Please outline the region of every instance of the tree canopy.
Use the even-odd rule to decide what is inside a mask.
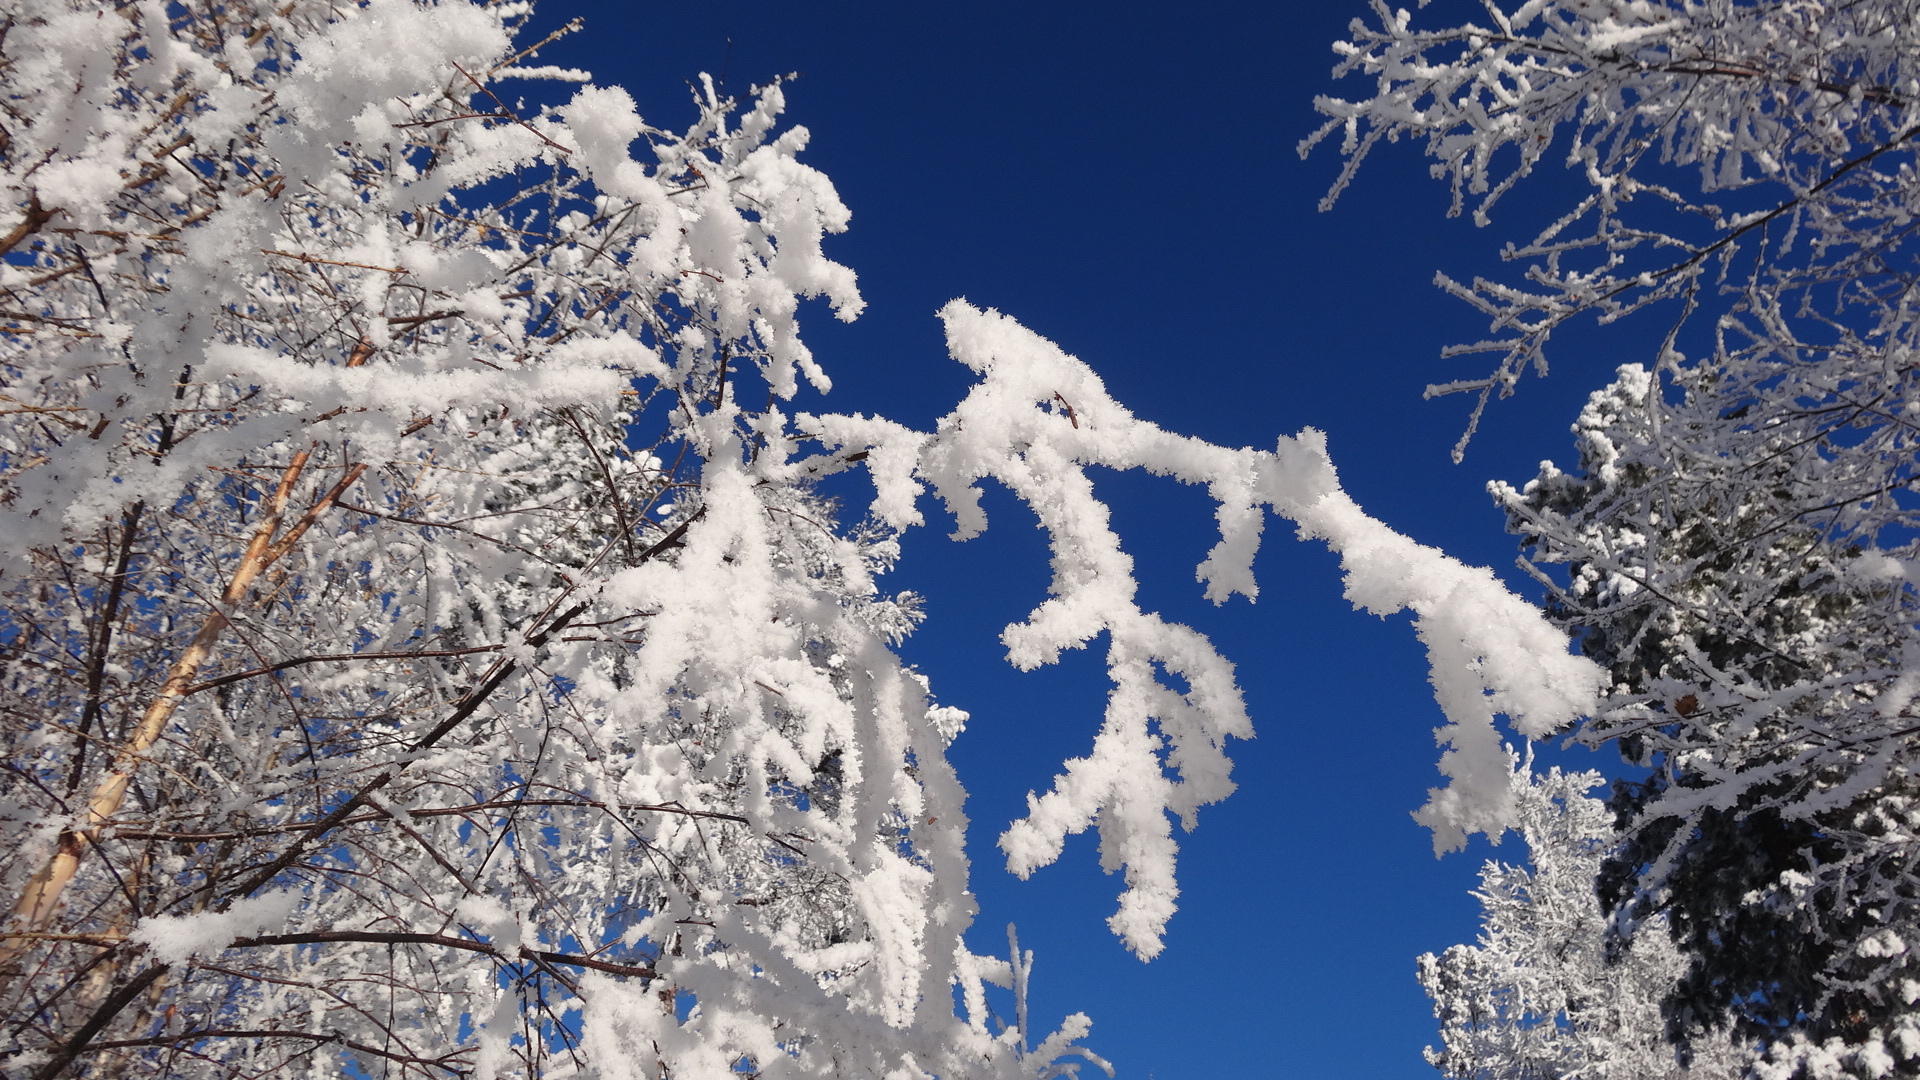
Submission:
[[[937,495],[966,536],[985,527],[979,483],[1001,484],[1035,512],[1052,548],[1052,592],[1003,638],[1015,664],[1037,666],[1104,637],[1113,687],[1102,728],[1000,843],[1021,874],[1059,858],[1065,836],[1092,829],[1125,885],[1110,926],[1141,957],[1157,953],[1177,896],[1174,829],[1232,791],[1225,742],[1251,731],[1231,667],[1201,634],[1145,610],[1088,468],[1145,469],[1207,490],[1222,539],[1198,571],[1212,600],[1255,593],[1251,564],[1270,510],[1340,553],[1354,604],[1382,614],[1411,609],[1448,719],[1445,787],[1422,813],[1442,848],[1509,823],[1515,810],[1495,717],[1529,738],[1561,729],[1591,708],[1598,671],[1496,578],[1394,534],[1347,498],[1313,430],[1261,450],[1225,448],[1160,430],[1113,401],[1092,369],[1003,315],[957,301],[942,312],[950,351],[978,381],[933,431],[819,407],[830,380],[798,332],[805,300],[857,315],[856,279],[823,246],[848,215],[770,83],[743,105],[704,80],[685,131],[648,124],[626,92],[540,62],[525,4],[97,4],[28,0],[0,37],[1,171],[10,216],[0,223],[0,526],[11,539],[0,574],[5,882],[12,904],[0,955],[8,1074],[230,1076],[302,1068],[426,1076],[1060,1076],[1091,1060],[1083,1015],[1045,1035],[1025,1015],[1028,956],[973,953],[962,788],[945,755],[966,722],[892,651],[924,612],[878,582]],[[544,106],[519,103],[527,84],[584,84]],[[1011,1023],[987,1008],[987,985],[1014,991]]]

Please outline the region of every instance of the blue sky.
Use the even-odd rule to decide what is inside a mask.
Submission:
[[[630,88],[650,122],[676,128],[688,122],[686,80],[709,70],[735,90],[795,70],[788,118],[814,133],[806,160],[829,173],[853,212],[852,230],[827,249],[858,272],[869,311],[848,327],[816,309],[803,331],[838,386],[821,408],[874,412],[926,427],[964,394],[968,373],[946,357],[934,309],[957,295],[1010,313],[1093,365],[1120,401],[1165,427],[1221,443],[1266,445],[1309,424],[1324,430],[1347,487],[1375,517],[1511,579],[1515,545],[1483,491],[1487,479],[1525,480],[1543,457],[1568,463],[1572,416],[1617,364],[1644,358],[1657,326],[1581,327],[1558,348],[1555,374],[1495,407],[1462,466],[1447,460],[1469,402],[1421,400],[1425,384],[1480,374],[1479,360],[1440,361],[1441,346],[1484,334],[1484,320],[1431,285],[1433,274],[1501,273],[1495,251],[1539,221],[1576,178],[1555,168],[1484,230],[1444,216],[1448,196],[1411,146],[1386,147],[1331,213],[1315,210],[1340,161],[1327,147],[1302,163],[1293,146],[1315,126],[1314,95],[1365,92],[1362,81],[1332,82],[1330,46],[1363,3],[1059,3],[980,0],[965,4],[699,0],[643,5],[546,1],[539,26],[585,14],[588,30],[545,56]],[[931,621],[906,647],[944,701],[974,715],[952,755],[971,796],[978,949],[1001,951],[1008,920],[1035,953],[1035,1025],[1079,1009],[1096,1021],[1090,1042],[1124,1077],[1430,1078],[1420,1053],[1435,1027],[1413,973],[1416,954],[1472,938],[1477,910],[1469,894],[1487,845],[1437,861],[1409,814],[1437,781],[1433,705],[1419,648],[1405,622],[1357,614],[1341,599],[1332,556],[1273,527],[1259,564],[1262,599],[1217,609],[1201,600],[1192,570],[1209,546],[1210,509],[1197,494],[1145,476],[1112,476],[1103,487],[1141,571],[1143,604],[1202,629],[1236,662],[1260,736],[1234,747],[1240,792],[1208,811],[1182,848],[1182,900],[1161,959],[1140,964],[1104,928],[1119,882],[1099,873],[1090,837],[1025,884],[1004,873],[991,843],[1063,757],[1085,752],[1098,723],[1106,685],[1097,650],[1040,673],[1016,673],[1000,656],[998,629],[1043,599],[1048,567],[1031,517],[1004,497],[985,537],[956,546],[941,519],[909,536],[894,585],[927,595]]]

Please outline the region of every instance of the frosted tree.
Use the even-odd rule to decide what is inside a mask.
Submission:
[[[1555,616],[1610,673],[1611,692],[1579,737],[1617,745],[1652,776],[1615,792],[1626,836],[1605,869],[1603,889],[1628,926],[1664,915],[1690,963],[1667,1003],[1669,1034],[1683,1041],[1726,1026],[1770,1046],[1760,1075],[1909,1075],[1920,1068],[1920,982],[1911,959],[1920,935],[1913,807],[1915,603],[1913,530],[1915,343],[1913,212],[1920,206],[1920,14],[1911,3],[1548,0],[1484,8],[1484,20],[1423,31],[1412,14],[1375,5],[1375,21],[1356,23],[1339,69],[1375,80],[1370,97],[1319,102],[1353,169],[1382,139],[1419,138],[1462,209],[1487,223],[1505,193],[1548,160],[1564,160],[1579,189],[1557,221],[1504,254],[1526,268],[1512,281],[1439,282],[1490,316],[1491,336],[1451,351],[1496,357],[1488,375],[1430,389],[1476,393],[1475,424],[1492,394],[1508,395],[1529,366],[1544,374],[1553,335],[1589,312],[1605,323],[1645,310],[1671,321],[1660,351],[1597,394],[1579,422],[1580,472],[1548,467],[1523,489],[1494,485]]]
[[[1512,818],[1495,716],[1527,736],[1560,728],[1592,705],[1598,673],[1496,579],[1401,538],[1346,499],[1316,434],[1281,439],[1273,452],[1225,449],[1160,431],[1113,403],[1089,368],[1007,319],[957,302],[944,312],[953,355],[979,373],[978,386],[934,432],[798,407],[830,383],[797,334],[801,302],[821,297],[844,319],[860,310],[854,275],[822,252],[849,216],[826,178],[800,161],[805,129],[781,127],[782,87],[763,86],[743,108],[702,82],[685,132],[643,122],[630,95],[539,61],[526,4],[18,2],[0,34],[0,536],[1,879],[8,907],[0,936],[0,1067],[10,1076],[333,1074],[645,1078],[1062,1076],[1091,1060],[1079,1014],[1048,1035],[1029,1027],[1023,995],[1032,959],[972,953],[963,794],[945,753],[966,722],[891,651],[922,613],[879,585],[930,488],[978,533],[978,482],[1002,483],[1036,510],[1055,550],[1053,593],[1005,637],[1012,661],[1031,667],[1106,634],[1115,687],[1101,732],[1001,841],[1013,870],[1027,874],[1058,857],[1065,835],[1097,826],[1105,865],[1126,877],[1114,931],[1150,957],[1176,904],[1173,826],[1232,790],[1224,742],[1251,730],[1230,667],[1200,634],[1144,611],[1087,467],[1143,468],[1210,489],[1223,540],[1199,571],[1213,599],[1255,592],[1250,567],[1269,508],[1342,553],[1354,602],[1381,613],[1413,609],[1449,722],[1448,784],[1424,813],[1444,844]],[[858,470],[873,480],[871,512],[853,517],[819,483]],[[1016,1021],[998,1022],[986,986],[1013,988]]]
[[[1459,945],[1419,958],[1419,975],[1441,1023],[1442,1046],[1427,1050],[1427,1059],[1449,1077],[1464,1080],[1651,1080],[1658,1078],[1730,1078],[1741,1075],[1744,1055],[1727,1043],[1704,1048],[1684,1065],[1665,1037],[1660,1003],[1685,970],[1685,962],[1656,916],[1645,932],[1624,943],[1610,940],[1610,923],[1594,887],[1602,863],[1617,839],[1610,810],[1588,792],[1605,782],[1597,772],[1534,774],[1529,763],[1516,761],[1512,782],[1518,832],[1529,850],[1527,867],[1488,860],[1481,873],[1482,930],[1477,945]]]
[[[13,917],[3,955],[10,1075],[336,1070],[343,1054],[386,1074],[680,1076],[762,1071],[1044,1073],[1085,1023],[1033,1049],[987,1031],[976,985],[1002,970],[959,949],[968,915],[957,790],[942,751],[959,724],[887,650],[916,612],[872,585],[895,551],[884,528],[839,525],[797,466],[763,452],[785,424],[777,406],[739,403],[825,379],[794,334],[798,299],[823,293],[848,317],[860,304],[851,273],[820,256],[820,237],[847,219],[828,181],[795,160],[805,132],[774,133],[781,90],[769,86],[743,116],[709,90],[685,134],[646,126],[623,91],[587,86],[560,107],[521,116],[493,86],[582,75],[540,68],[511,41],[524,7],[382,3],[341,10],[328,5],[100,8],[47,3],[19,10],[5,37],[10,198],[5,427],[7,838]],[[947,981],[975,987],[973,1024],[954,1020]]]
[[[1886,468],[1870,454],[1800,455],[1812,432],[1798,423],[1752,428],[1726,424],[1727,403],[1715,393],[1690,393],[1677,402],[1655,401],[1652,376],[1629,365],[1580,417],[1581,478],[1548,467],[1522,491],[1495,486],[1537,564],[1568,563],[1571,578],[1552,592],[1550,609],[1615,676],[1617,690],[1587,735],[1616,739],[1632,761],[1654,768],[1646,782],[1618,786],[1615,806],[1639,824],[1608,866],[1600,887],[1630,923],[1656,913],[1696,960],[1668,997],[1668,1026],[1682,1040],[1732,1018],[1736,1031],[1787,1036],[1775,1057],[1813,1065],[1836,1058],[1871,1076],[1888,1058],[1913,1058],[1913,961],[1903,943],[1920,933],[1916,920],[1909,718],[1914,608],[1905,543],[1883,547],[1833,522],[1836,496],[1862,482],[1857,470]]]

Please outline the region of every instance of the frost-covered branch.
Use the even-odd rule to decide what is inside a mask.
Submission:
[[[1338,131],[1347,165],[1327,197],[1330,204],[1379,142],[1417,137],[1452,190],[1454,214],[1474,195],[1473,217],[1484,226],[1499,200],[1565,141],[1564,162],[1585,181],[1587,192],[1528,244],[1507,246],[1505,258],[1528,263],[1520,282],[1437,280],[1489,316],[1492,338],[1449,348],[1447,355],[1494,353],[1500,358],[1490,375],[1434,386],[1428,393],[1476,392],[1479,399],[1456,455],[1461,454],[1493,392],[1506,397],[1529,367],[1546,374],[1548,340],[1574,317],[1593,311],[1604,323],[1667,301],[1690,313],[1723,289],[1740,295],[1726,317],[1785,357],[1847,348],[1847,341],[1899,334],[1912,271],[1907,227],[1920,196],[1910,167],[1920,116],[1908,11],[1900,4],[1821,5],[1683,0],[1655,2],[1524,3],[1510,14],[1488,3],[1492,24],[1415,31],[1411,14],[1375,4],[1376,25],[1356,20],[1335,73],[1372,75],[1377,90],[1366,100],[1317,99],[1328,123],[1301,144],[1303,154]],[[1680,354],[1670,338],[1662,364],[1677,363]],[[1687,174],[1696,174],[1698,195],[1685,191]]]
[[[1257,595],[1252,566],[1268,510],[1296,522],[1303,539],[1322,539],[1342,557],[1348,597],[1359,607],[1382,616],[1410,609],[1432,665],[1435,692],[1448,720],[1442,770],[1451,780],[1417,816],[1434,830],[1436,851],[1456,848],[1473,831],[1499,832],[1512,823],[1506,757],[1493,719],[1504,712],[1524,737],[1543,738],[1586,714],[1598,690],[1598,670],[1567,653],[1565,639],[1491,574],[1414,543],[1367,515],[1342,491],[1318,431],[1280,439],[1274,451],[1226,448],[1163,431],[1114,402],[1091,368],[1004,316],[955,302],[943,310],[951,352],[982,380],[931,435],[904,440],[918,455],[898,450],[902,433],[890,425],[851,417],[806,418],[828,448],[865,447],[878,492],[873,513],[898,528],[920,523],[912,498],[924,480],[954,511],[960,540],[986,527],[976,482],[995,479],[1028,504],[1050,537],[1054,575],[1050,598],[1003,635],[1010,661],[1024,669],[1046,664],[1106,633],[1111,691],[1105,721],[1088,756],[1070,761],[1050,793],[1029,799],[1029,813],[1000,838],[1010,869],[1024,876],[1059,857],[1066,837],[1097,826],[1105,869],[1125,869],[1127,889],[1110,925],[1139,955],[1154,956],[1177,894],[1171,816],[1191,830],[1198,810],[1233,791],[1224,741],[1253,734],[1232,670],[1202,634],[1137,607],[1132,565],[1086,472],[1089,466],[1142,470],[1206,488],[1216,501],[1222,539],[1196,571],[1210,599]]]

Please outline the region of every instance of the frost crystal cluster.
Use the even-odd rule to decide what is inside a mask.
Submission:
[[[1487,376],[1431,389],[1507,395],[1528,366],[1544,373],[1549,339],[1586,312],[1606,322],[1643,312],[1667,330],[1650,364],[1623,366],[1578,419],[1579,474],[1548,465],[1526,486],[1493,485],[1555,618],[1609,674],[1606,698],[1578,737],[1617,745],[1644,778],[1615,788],[1621,833],[1596,882],[1622,933],[1670,933],[1688,964],[1664,997],[1663,1026],[1682,1045],[1733,1038],[1763,1051],[1753,1067],[1762,1078],[1920,1075],[1920,819],[1916,535],[1916,415],[1920,415],[1920,248],[1913,239],[1920,194],[1920,8],[1908,0],[1537,0],[1510,6],[1488,1],[1479,20],[1428,31],[1380,3],[1341,46],[1341,71],[1375,80],[1364,100],[1321,99],[1325,136],[1342,133],[1350,172],[1380,141],[1414,137],[1482,224],[1514,184],[1556,159],[1579,178],[1566,211],[1506,257],[1526,266],[1518,281],[1439,282],[1490,316],[1492,336],[1452,351],[1498,358]]]
[[[780,127],[777,83],[740,110],[705,82],[684,133],[644,123],[627,93],[539,63],[525,4],[16,0],[0,33],[0,738],[2,1068],[8,1076],[368,1075],[430,1077],[1055,1077],[1081,1066],[1085,1016],[1031,1038],[1023,999],[1031,958],[972,953],[962,790],[945,755],[964,724],[892,650],[921,616],[914,598],[879,589],[929,489],[979,532],[978,482],[1002,483],[1035,509],[1055,550],[1053,594],[1004,639],[1014,663],[1035,666],[1105,634],[1115,684],[1103,729],[1001,841],[1013,870],[1031,873],[1089,826],[1127,885],[1112,928],[1150,957],[1175,906],[1173,827],[1231,790],[1224,741],[1251,732],[1230,667],[1198,633],[1145,612],[1086,467],[1142,468],[1209,488],[1223,538],[1200,572],[1213,599],[1255,592],[1250,568],[1269,508],[1342,553],[1354,602],[1381,613],[1413,609],[1449,720],[1448,786],[1424,813],[1446,845],[1513,814],[1495,714],[1538,736],[1590,708],[1598,672],[1497,581],[1393,534],[1344,497],[1316,435],[1235,451],[1159,431],[1110,400],[1089,368],[1001,316],[956,303],[944,311],[953,354],[979,374],[978,386],[934,432],[796,406],[829,387],[795,323],[802,300],[823,297],[843,319],[861,309],[853,274],[821,253],[849,216],[825,177],[798,161],[806,131]],[[872,512],[853,520],[818,485],[850,470],[872,477]],[[994,1020],[986,985],[1015,990],[1018,1022]],[[544,106],[521,103],[558,82],[584,84]]]

